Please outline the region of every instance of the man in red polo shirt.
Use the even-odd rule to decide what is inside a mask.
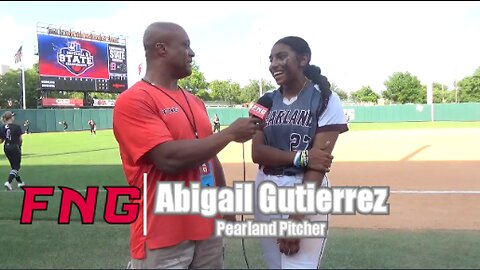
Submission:
[[[222,167],[216,155],[231,141],[244,142],[250,139],[258,129],[259,120],[252,118],[239,118],[227,128],[216,134],[212,134],[209,117],[202,101],[197,97],[178,87],[178,80],[191,74],[191,63],[194,56],[187,33],[178,25],[171,23],[156,22],[147,27],[143,40],[146,56],[147,68],[145,77],[120,95],[117,99],[113,114],[113,126],[115,137],[118,143],[124,172],[129,185],[138,187],[143,192],[143,174],[147,172],[147,197],[135,201],[143,210],[143,204],[147,203],[147,221],[144,225],[143,211],[139,211],[138,219],[131,225],[131,236],[130,247],[132,268],[223,268],[223,240],[213,236],[215,218],[206,218],[200,215],[157,215],[153,213],[157,181],[184,181],[187,187],[191,181],[200,181],[203,186],[225,186],[225,181]],[[213,169],[209,178],[199,173],[205,165]],[[215,179],[208,184],[204,179]],[[147,234],[142,234],[145,225]]]

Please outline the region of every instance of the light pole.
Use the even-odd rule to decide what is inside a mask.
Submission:
[[[259,82],[259,98],[262,97],[263,90],[262,79],[262,55],[261,50],[262,46],[261,39],[262,38],[261,31],[261,27],[258,27],[258,31],[259,39],[258,37],[259,45],[259,49],[260,47],[259,54],[259,59],[260,69],[259,73],[260,77]]]
[[[261,97],[263,92],[262,82],[262,78],[260,76],[259,89],[259,97]]]
[[[458,93],[457,82],[458,81],[454,80],[455,95],[455,103],[458,103]]]

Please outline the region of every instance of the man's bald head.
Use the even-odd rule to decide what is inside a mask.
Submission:
[[[164,74],[169,73],[173,79],[180,79],[190,75],[192,71],[191,68],[192,58],[196,55],[190,47],[190,40],[185,30],[177,24],[168,22],[156,22],[149,25],[145,31],[143,40],[147,65],[147,73],[160,73]]]
[[[146,52],[154,48],[157,43],[169,43],[174,37],[180,33],[185,33],[185,31],[182,27],[177,24],[168,22],[156,22],[149,25],[145,31],[143,38],[143,42],[144,48]]]

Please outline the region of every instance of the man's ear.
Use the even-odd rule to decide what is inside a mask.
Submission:
[[[165,43],[156,43],[155,46],[155,48],[158,52],[160,56],[165,56],[166,54],[167,49]]]

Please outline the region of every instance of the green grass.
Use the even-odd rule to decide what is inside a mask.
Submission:
[[[480,122],[450,122],[444,121],[446,122],[409,122],[387,123],[350,123],[349,127],[351,131],[376,130],[396,130],[419,129],[444,128],[480,128]]]
[[[480,264],[480,231],[459,231],[437,230],[411,231],[407,230],[345,229],[334,229],[330,233],[322,268],[432,268],[436,269],[447,268],[478,268]]]
[[[321,268],[437,268],[477,268],[480,264],[480,231],[417,231],[395,230],[369,230],[332,229],[329,235],[326,250]],[[3,232],[0,241],[2,247],[0,268],[125,268],[129,260],[128,239],[129,228],[125,225],[110,225],[99,221],[93,225],[82,225],[76,222],[66,225],[59,225],[49,221],[38,221],[31,225],[19,225],[17,221],[0,221]],[[229,238],[225,240],[225,268],[247,268],[241,245],[241,239]],[[246,256],[251,269],[265,268],[257,239],[245,239]]]
[[[0,268],[125,268],[129,259],[129,225],[111,225],[103,222],[103,210],[106,192],[99,193],[95,223],[91,225],[82,225],[77,208],[73,206],[71,223],[67,225],[57,225],[60,197],[60,192],[51,197],[40,197],[36,200],[48,200],[49,211],[35,211],[32,225],[20,225],[23,194],[14,186],[15,192],[0,191],[0,227],[2,231],[0,238]],[[416,231],[394,230],[358,230],[333,228],[331,231],[322,268],[477,268],[480,264],[480,231]],[[21,174],[28,185],[66,186],[83,191],[88,186],[110,186],[126,184],[121,166],[117,145],[110,130],[99,131],[96,137],[90,136],[88,131],[78,132],[35,134],[24,136],[23,156]],[[225,264],[227,268],[246,268],[240,239],[226,239]],[[265,268],[257,239],[246,239],[246,254],[251,268]],[[1,154],[0,159],[0,173],[6,178],[9,172],[8,161]]]

